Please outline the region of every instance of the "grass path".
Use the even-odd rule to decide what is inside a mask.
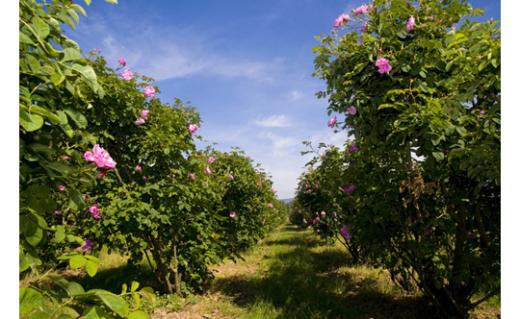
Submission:
[[[344,249],[338,246],[326,246],[320,245],[319,239],[308,231],[304,231],[292,226],[285,226],[273,233],[256,248],[247,254],[243,260],[236,263],[229,261],[215,268],[217,272],[215,280],[209,292],[203,296],[195,296],[180,300],[172,300],[168,306],[156,308],[153,317],[157,319],[188,319],[259,318],[308,319],[339,318],[419,318],[423,319],[436,318],[432,309],[420,296],[408,295],[393,285],[385,272],[369,267],[348,265],[349,258]]]

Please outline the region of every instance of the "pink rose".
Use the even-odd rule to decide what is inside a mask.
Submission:
[[[101,217],[101,212],[97,205],[97,203],[94,203],[89,209],[89,211],[94,219],[100,219]]]
[[[135,171],[137,172],[141,172],[142,170],[142,168],[138,163],[135,167]]]
[[[344,14],[344,13],[337,17],[334,24],[335,29],[341,26],[345,23],[350,19],[350,16],[348,14]]]
[[[271,209],[275,206],[271,203],[268,203],[267,206],[267,207]]]
[[[328,127],[332,128],[336,124],[337,120],[336,116],[331,117],[328,121]]]
[[[155,90],[153,86],[149,85],[144,89],[144,94],[148,97],[154,97],[155,95]]]
[[[190,124],[189,127],[189,132],[193,134],[194,133],[198,130],[198,126],[195,124]]]
[[[389,62],[386,58],[378,58],[375,64],[378,69],[378,72],[381,74],[388,74],[392,69],[392,67]]]
[[[59,191],[63,192],[65,189],[66,188],[65,185],[58,185],[58,187]]]
[[[368,5],[364,4],[360,6],[352,10],[355,15],[363,14],[367,14],[368,12]]]
[[[131,80],[133,77],[133,73],[128,69],[124,70],[121,74],[122,78],[125,80]]]
[[[138,118],[138,119],[134,121],[134,124],[138,126],[145,124],[145,119],[141,118]]]
[[[116,164],[116,162],[110,157],[109,153],[97,144],[95,144],[92,150],[92,152],[90,151],[86,151],[83,156],[86,161],[93,162],[100,168],[110,169],[111,168],[115,168]]]
[[[149,112],[151,112],[147,109],[145,109],[141,111],[140,116],[142,119],[147,120],[148,118]]]
[[[412,31],[415,25],[415,18],[412,16],[410,16],[406,23],[406,29],[408,32]]]
[[[204,173],[208,175],[211,175],[212,173],[211,168],[210,170],[209,166],[206,166],[204,169]]]
[[[122,66],[126,66],[127,63],[126,60],[122,57],[118,59],[118,63]]]
[[[234,211],[230,211],[229,213],[229,217],[233,219],[237,218],[236,217],[236,212]]]
[[[209,157],[207,162],[209,163],[207,164],[212,164],[216,159],[216,157],[215,156],[211,156]]]

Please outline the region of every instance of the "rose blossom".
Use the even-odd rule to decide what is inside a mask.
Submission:
[[[141,164],[137,164],[135,167],[135,171],[137,172],[141,172],[142,171],[142,167],[139,165]]]
[[[271,209],[275,206],[271,203],[268,203],[267,206],[267,207]]]
[[[350,16],[348,14],[344,14],[344,13],[337,17],[334,23],[334,27],[337,28],[341,26],[345,23],[350,19]]]
[[[352,194],[356,189],[355,185],[353,184],[347,184],[349,185],[344,185],[341,190],[346,193]]]
[[[92,247],[93,243],[92,241],[87,239],[86,241],[85,239],[83,246],[82,244],[81,249],[83,252],[90,251]]]
[[[121,57],[118,59],[118,63],[122,66],[126,66],[127,62],[126,61],[123,57]]]
[[[357,108],[354,106],[349,106],[348,108],[347,106],[346,112],[347,114],[352,115],[352,116],[357,114]]]
[[[406,23],[406,30],[409,32],[413,30],[415,23],[415,18],[412,16],[410,16]]]
[[[209,163],[207,164],[212,164],[216,159],[216,157],[214,156],[210,156],[207,161]]]
[[[336,124],[337,120],[336,116],[331,117],[328,121],[328,127],[332,128]]]
[[[208,175],[211,175],[212,173],[211,169],[207,166],[204,168],[204,173]]]
[[[340,231],[341,236],[347,241],[350,241],[351,237],[352,237],[347,226],[344,224],[342,224]]]
[[[362,14],[367,14],[368,12],[368,5],[364,4],[354,9],[353,10],[353,14],[357,15]]]
[[[145,123],[145,119],[141,118],[138,118],[138,119],[134,121],[134,124],[138,126],[139,126]]]
[[[97,205],[97,203],[94,203],[89,209],[89,211],[94,219],[100,219],[101,217],[101,212]]]
[[[149,119],[148,118],[149,112],[151,112],[147,109],[145,109],[141,111],[140,114],[140,118],[144,119],[145,120]]]
[[[124,70],[121,74],[122,78],[125,80],[131,80],[133,77],[133,73],[128,69]]]
[[[65,189],[66,188],[64,184],[63,186],[61,183],[61,185],[57,185],[59,186],[57,187],[59,191],[63,192]]]
[[[236,212],[234,211],[230,211],[229,213],[229,217],[233,219],[237,218],[236,217]]]
[[[116,164],[117,164],[110,156],[108,152],[97,144],[95,144],[92,150],[93,151],[86,151],[83,156],[83,157],[86,161],[93,162],[100,168],[110,169],[111,168],[115,168]]]
[[[378,58],[375,64],[378,69],[378,72],[381,74],[388,74],[392,69],[392,67],[389,62],[386,58]]]
[[[148,97],[154,97],[155,95],[155,90],[153,86],[149,85],[144,89],[144,94]]]
[[[189,127],[189,132],[193,134],[194,133],[198,130],[198,126],[195,124],[190,124]]]

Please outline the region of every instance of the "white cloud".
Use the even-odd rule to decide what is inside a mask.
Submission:
[[[300,100],[303,96],[302,92],[298,90],[294,90],[289,93],[289,98],[291,101],[295,101]]]
[[[287,116],[283,115],[272,115],[272,116],[259,120],[254,121],[254,122],[257,126],[264,127],[270,127],[274,128],[275,127],[279,128],[284,127],[288,127],[292,126]]]

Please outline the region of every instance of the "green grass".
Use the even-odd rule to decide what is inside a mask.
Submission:
[[[233,318],[255,319],[330,318],[359,319],[398,318],[409,319],[413,318],[430,319],[443,317],[436,314],[435,309],[419,294],[409,294],[394,285],[385,271],[365,266],[351,265],[349,256],[343,247],[323,245],[318,238],[309,231],[301,230],[293,226],[284,226],[274,232],[236,263],[229,261],[214,267],[216,277],[209,291],[204,295],[194,295],[183,298],[173,295],[160,295],[154,304],[143,304],[144,309],[153,313],[153,318],[159,319],[168,318],[210,318],[214,319]],[[99,274],[92,278],[83,277],[82,284],[89,288],[104,288],[118,293],[122,283],[137,280],[144,286],[154,286],[153,275],[145,263],[135,266],[126,265],[126,259],[116,254],[109,254],[105,251],[101,253],[102,264]],[[500,311],[500,298],[493,298],[481,306],[472,314],[472,318],[498,318]]]

